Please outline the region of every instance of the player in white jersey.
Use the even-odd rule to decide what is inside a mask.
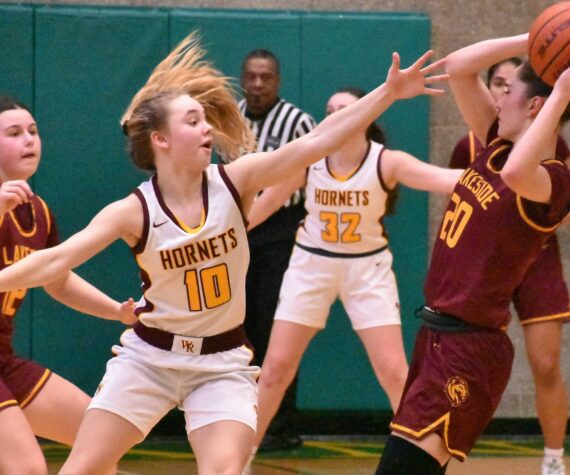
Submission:
[[[250,366],[251,353],[244,345],[243,327],[245,283],[248,255],[244,218],[258,191],[290,177],[336,149],[397,100],[424,94],[438,94],[443,92],[426,87],[439,77],[426,77],[439,63],[423,67],[431,53],[427,53],[409,68],[400,71],[398,54],[394,54],[387,81],[357,103],[324,121],[310,133],[274,151],[247,155],[228,165],[211,166],[211,149],[216,144],[226,156],[235,156],[252,145],[251,132],[242,117],[225,78],[203,61],[203,52],[190,35],[158,67],[130,104],[122,123],[129,140],[131,158],[140,167],[157,173],[134,193],[104,208],[86,228],[56,247],[36,252],[0,273],[0,291],[39,285],[82,263],[118,239],[123,239],[132,249],[141,268],[144,295],[138,305],[139,322],[122,336],[93,402],[84,419],[70,455],[60,474],[101,473],[117,462],[126,451],[141,440],[167,411],[177,406],[185,412],[187,433],[201,474],[240,474],[252,449],[256,425],[256,368]]]
[[[263,364],[259,384],[259,408],[256,446],[260,441],[299,365],[307,346],[318,331],[324,328],[332,304],[339,297],[365,348],[378,380],[388,395],[393,411],[397,408],[407,374],[407,364],[402,341],[398,294],[383,219],[395,196],[397,183],[421,190],[451,193],[461,171],[441,168],[423,162],[402,151],[390,150],[373,140],[382,141],[381,131],[373,122],[367,130],[362,129],[336,151],[307,168],[305,183],[307,216],[298,229],[295,246],[284,278],[266,357]],[[327,115],[337,113],[357,101],[365,92],[354,88],[345,88],[332,95],[327,104]],[[262,221],[272,211],[254,204],[249,217],[252,226]],[[290,189],[303,183],[274,187],[274,202],[278,203],[289,195]]]

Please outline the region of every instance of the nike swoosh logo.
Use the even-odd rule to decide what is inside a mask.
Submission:
[[[165,221],[163,222],[156,224],[158,223],[153,223],[153,228],[156,228],[161,226],[167,223],[169,221]]]

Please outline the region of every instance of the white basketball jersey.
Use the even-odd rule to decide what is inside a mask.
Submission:
[[[347,177],[334,176],[330,169],[326,158],[310,166],[307,177],[305,207],[308,213],[304,221],[299,227],[295,241],[303,247],[317,249],[339,254],[358,254],[372,252],[388,244],[382,221],[385,214],[388,193],[380,174],[380,162],[384,146],[371,141],[368,151],[360,166]]]
[[[157,184],[156,176],[141,184],[135,192],[142,202],[144,213],[144,226],[142,239],[133,250],[140,268],[143,296],[137,304],[136,313],[145,325],[181,335],[201,337],[215,335],[231,329],[243,323],[245,315],[245,278],[249,261],[249,250],[245,226],[239,203],[239,197],[222,166],[210,165],[204,173],[203,184],[203,218],[199,227],[190,229],[178,220],[165,204]]]

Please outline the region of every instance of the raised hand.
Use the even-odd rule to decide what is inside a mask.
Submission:
[[[434,70],[445,64],[445,58],[439,60],[424,67],[424,65],[434,53],[430,50],[425,53],[408,68],[400,70],[400,56],[396,51],[392,55],[392,63],[387,76],[386,83],[397,99],[405,99],[414,97],[422,94],[429,95],[440,95],[446,92],[442,89],[429,88],[428,86],[448,79],[449,75],[445,74],[429,76]]]
[[[13,181],[6,181],[0,185],[0,215],[12,210],[19,205],[28,202],[33,195],[33,193],[27,182],[23,180],[15,180]]]

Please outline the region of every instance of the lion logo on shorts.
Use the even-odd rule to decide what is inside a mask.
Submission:
[[[457,407],[461,405],[468,398],[469,394],[469,387],[467,382],[462,378],[458,376],[453,377],[449,378],[444,391],[452,406]]]

